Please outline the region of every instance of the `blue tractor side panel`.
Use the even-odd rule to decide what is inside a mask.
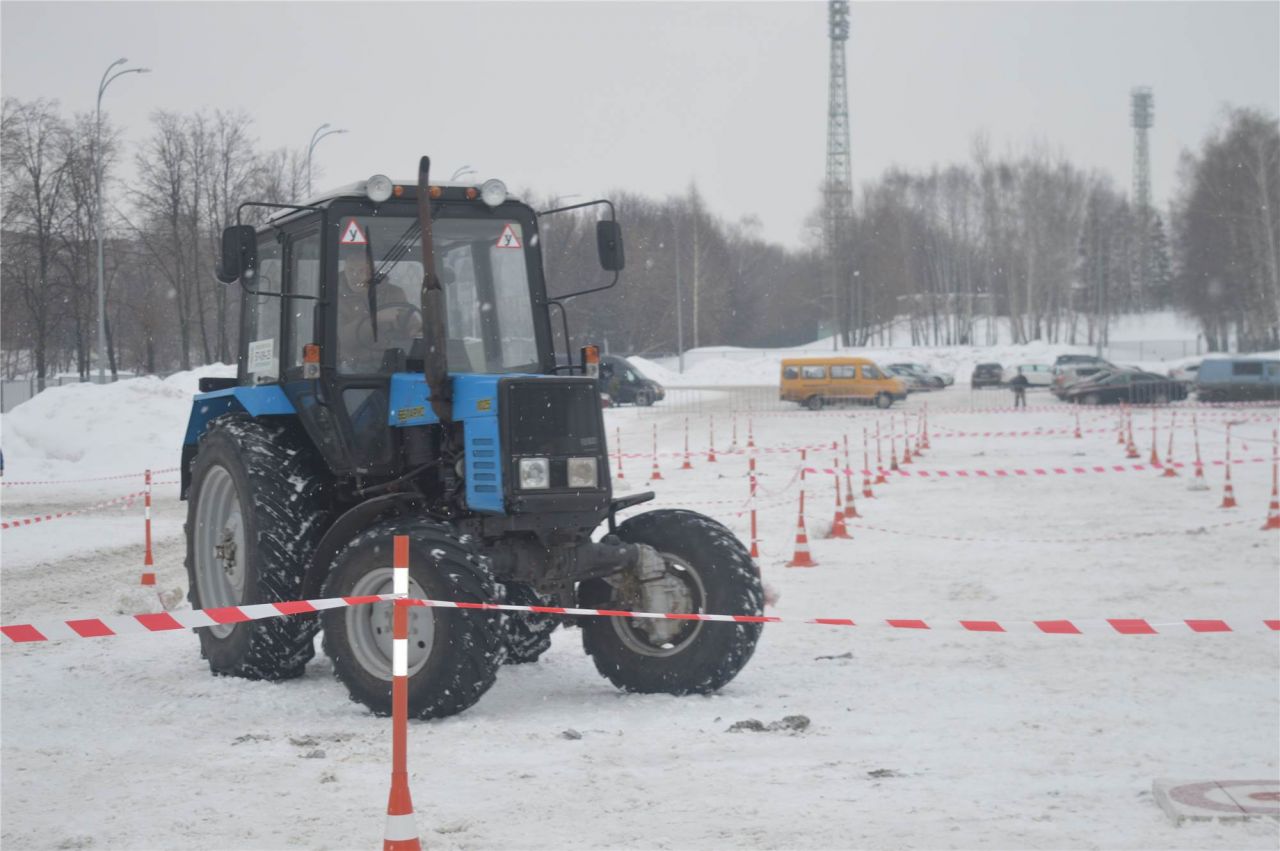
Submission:
[[[195,445],[211,419],[227,413],[241,410],[255,417],[270,415],[296,415],[296,410],[279,385],[264,385],[256,387],[236,387],[195,395],[184,441],[185,445]]]
[[[467,504],[472,510],[499,515],[505,514],[498,414],[499,403],[498,388],[499,379],[510,376],[455,374],[451,376],[454,391],[453,408],[454,419],[463,422]],[[439,421],[429,406],[429,391],[423,374],[397,373],[391,376],[388,424],[393,427],[437,424]]]

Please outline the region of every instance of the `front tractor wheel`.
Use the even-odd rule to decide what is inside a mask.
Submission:
[[[406,534],[410,539],[410,597],[462,602],[491,603],[497,600],[496,587],[472,544],[447,524],[426,518],[388,520],[359,534],[337,556],[323,591],[325,598],[393,593],[393,536]],[[454,715],[472,706],[492,686],[501,660],[503,616],[491,611],[413,606],[410,610],[408,658],[410,716],[425,719]],[[322,615],[325,653],[332,659],[336,676],[346,685],[351,698],[379,715],[391,714],[393,604],[389,602],[327,610]]]
[[[581,584],[579,594],[583,606],[631,611],[760,615],[763,611],[763,593],[758,571],[745,547],[727,528],[707,517],[685,510],[657,510],[629,519],[618,527],[617,535],[627,543],[646,544],[657,550],[666,566],[665,576],[644,582],[630,572],[607,581],[595,580]],[[760,623],[729,623],[671,619],[634,619],[618,617],[587,617],[582,625],[584,647],[600,673],[616,686],[629,692],[683,694],[714,692],[731,681],[751,658],[762,631]]]
[[[188,499],[187,560],[190,600],[194,608],[203,609],[298,600],[305,571],[324,524],[324,489],[327,480],[307,448],[289,427],[234,415],[215,420],[203,434],[193,465]],[[314,654],[313,639],[319,624],[313,616],[295,616],[224,624],[197,629],[202,652],[213,673],[268,681],[298,677]]]

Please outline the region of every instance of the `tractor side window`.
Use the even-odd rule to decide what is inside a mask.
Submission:
[[[320,278],[320,233],[314,232],[301,239],[294,240],[291,247],[290,284],[292,293],[318,297]],[[302,366],[303,348],[306,344],[316,342],[314,320],[317,301],[309,299],[292,299],[287,302],[289,313],[289,335],[291,351],[289,366],[298,367]]]
[[[250,295],[249,299],[253,306],[253,338],[248,342],[246,371],[254,384],[271,383],[279,380],[281,299],[275,296],[256,296]],[[266,293],[280,293],[283,267],[281,243],[272,237],[260,242],[258,249],[257,273],[253,283],[256,291]]]

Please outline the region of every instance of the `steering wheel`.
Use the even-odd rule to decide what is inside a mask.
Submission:
[[[355,344],[363,348],[370,349],[382,344],[388,331],[394,340],[409,340],[421,333],[424,324],[420,307],[407,302],[378,305],[376,314],[380,336],[376,341],[373,335],[373,318],[367,313],[363,314],[357,324],[353,334]],[[417,320],[417,334],[412,326],[415,316]],[[384,318],[384,314],[391,314],[390,318]]]

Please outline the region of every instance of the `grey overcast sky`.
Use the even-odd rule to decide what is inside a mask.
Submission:
[[[380,173],[411,175],[418,155],[429,152],[439,174],[467,164],[518,189],[586,196],[621,188],[659,196],[682,192],[695,180],[714,212],[730,220],[757,214],[767,238],[798,245],[824,173],[828,51],[825,3],[528,2],[67,3],[6,1],[0,4],[0,86],[5,96],[57,98],[67,111],[91,110],[102,69],[122,55],[154,72],[120,79],[109,90],[103,105],[133,143],[144,138],[151,110],[244,109],[254,118],[261,145],[305,147],[314,128],[326,121],[351,133],[326,139],[317,149],[318,188]],[[1229,103],[1280,113],[1280,3],[1254,3],[854,3],[847,52],[854,177],[859,184],[895,165],[916,169],[967,159],[976,133],[985,133],[996,151],[1019,151],[1035,142],[1129,185],[1132,146],[1127,94],[1134,84],[1154,87],[1156,116],[1151,149],[1155,198],[1161,205],[1170,198],[1181,150],[1198,145]]]

